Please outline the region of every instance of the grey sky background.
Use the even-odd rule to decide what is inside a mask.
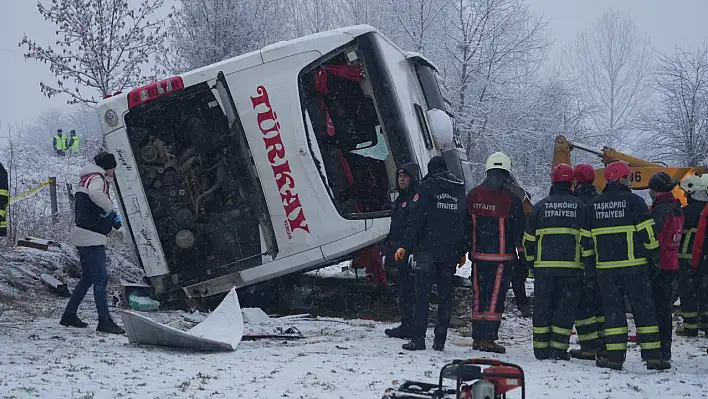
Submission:
[[[708,0],[526,0],[534,12],[549,19],[549,36],[556,41],[551,54],[554,59],[558,58],[563,47],[574,40],[576,35],[588,27],[607,9],[614,8],[631,16],[641,32],[650,36],[657,51],[664,52],[672,51],[675,45],[696,46],[708,39],[708,25],[705,21],[708,14]],[[55,40],[53,26],[43,20],[37,10],[35,0],[0,0],[0,93],[0,147],[4,142],[3,137],[7,135],[8,124],[29,123],[40,113],[49,108],[67,109],[66,100],[60,97],[51,99],[44,97],[39,89],[39,80],[52,82],[56,79],[49,71],[48,66],[31,60],[24,61],[22,48],[17,46],[24,33],[42,43],[51,43]],[[172,0],[167,0],[168,5],[172,5]]]

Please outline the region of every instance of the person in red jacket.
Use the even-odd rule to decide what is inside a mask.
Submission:
[[[679,266],[679,249],[685,221],[680,201],[673,196],[671,192],[677,184],[667,173],[661,172],[653,175],[648,184],[649,193],[653,200],[651,214],[655,222],[655,232],[659,245],[659,256],[660,268],[653,268],[651,280],[661,345],[661,359],[667,361],[671,360],[672,327],[672,288]]]

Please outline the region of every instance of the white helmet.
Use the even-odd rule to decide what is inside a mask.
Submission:
[[[701,176],[692,175],[686,176],[680,183],[680,187],[686,194],[695,199],[701,201],[708,201],[708,174],[705,174]]]
[[[508,156],[501,152],[496,152],[487,157],[485,168],[485,172],[494,169],[501,169],[511,173],[512,164],[511,160]]]

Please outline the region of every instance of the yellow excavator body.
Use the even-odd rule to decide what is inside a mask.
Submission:
[[[685,177],[692,174],[701,175],[706,172],[706,168],[702,166],[677,168],[673,167],[668,167],[661,164],[648,161],[623,153],[609,147],[604,147],[599,151],[588,148],[570,141],[563,135],[558,135],[555,140],[553,160],[553,166],[562,163],[572,165],[571,160],[571,150],[578,149],[597,155],[605,165],[618,160],[627,162],[632,170],[632,174],[630,178],[633,190],[643,190],[648,188],[648,183],[652,176],[660,172],[664,172],[668,174],[675,180],[679,182]],[[602,191],[606,185],[606,181],[604,177],[604,168],[595,169],[595,179],[594,184],[598,191]],[[675,198],[679,199],[684,206],[687,202],[684,191],[677,185],[672,192]]]

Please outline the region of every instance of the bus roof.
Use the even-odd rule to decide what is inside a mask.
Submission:
[[[346,35],[352,38],[371,32],[378,31],[373,26],[361,24],[316,33],[293,39],[274,43],[257,50],[246,53],[176,75],[182,78],[185,86],[189,86],[216,78],[215,71],[227,64],[239,63],[238,69],[244,69],[264,63],[267,59],[279,58],[314,49],[328,39],[337,42],[342,40],[341,36]],[[100,101],[96,105],[119,102],[122,106],[127,107],[127,102],[126,98],[129,92],[136,88],[131,88],[129,90]]]

